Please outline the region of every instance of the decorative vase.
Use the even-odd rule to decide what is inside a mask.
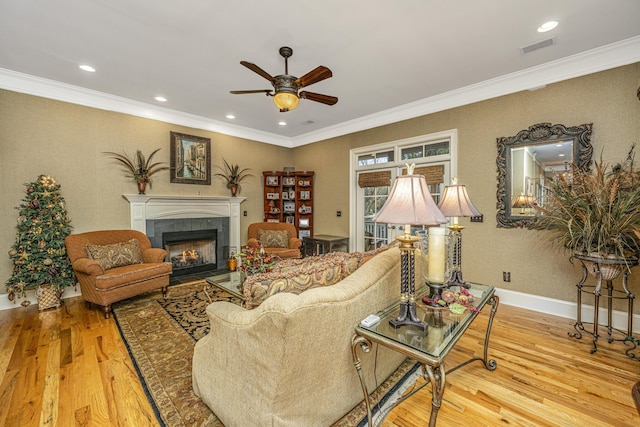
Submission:
[[[234,256],[232,256],[228,258],[227,262],[228,270],[231,271],[236,271],[237,267],[237,258]]]
[[[232,197],[236,197],[238,191],[238,187],[237,184],[231,184],[229,188],[230,188]]]
[[[139,194],[144,195],[146,190],[146,182],[139,182],[137,183]]]

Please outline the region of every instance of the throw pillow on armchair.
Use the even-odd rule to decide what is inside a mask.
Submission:
[[[262,230],[258,230],[258,240],[262,243],[264,247],[271,248],[289,248],[289,232],[286,230],[264,230],[260,229]]]

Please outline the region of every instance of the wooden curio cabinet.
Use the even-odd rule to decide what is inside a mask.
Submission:
[[[263,171],[264,202],[264,222],[287,222],[292,224],[296,227],[298,238],[313,237],[313,197],[314,171],[294,171],[290,172],[278,171]]]

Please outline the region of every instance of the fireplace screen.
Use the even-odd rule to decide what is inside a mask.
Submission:
[[[174,275],[210,270],[216,270],[216,250],[217,230],[199,230],[195,231],[173,232],[163,233],[163,242],[165,249],[169,252],[168,259],[172,264]]]

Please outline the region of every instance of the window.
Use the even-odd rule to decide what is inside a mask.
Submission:
[[[432,196],[437,203],[445,186],[452,176],[456,177],[457,131],[452,129],[445,131],[352,149],[351,156],[350,229],[350,242],[351,250],[368,250],[393,241],[396,235],[404,233],[404,224],[390,224],[374,223],[371,219],[379,210],[387,199],[394,178],[403,173],[407,164],[415,164],[414,173],[424,174]]]
[[[388,151],[380,152],[371,154],[367,154],[358,156],[358,166],[368,166],[372,165],[389,163],[394,161],[394,153],[393,149]]]
[[[414,159],[434,157],[434,156],[449,155],[450,151],[449,141],[440,141],[442,142],[437,142],[401,148],[401,160],[410,160]]]

